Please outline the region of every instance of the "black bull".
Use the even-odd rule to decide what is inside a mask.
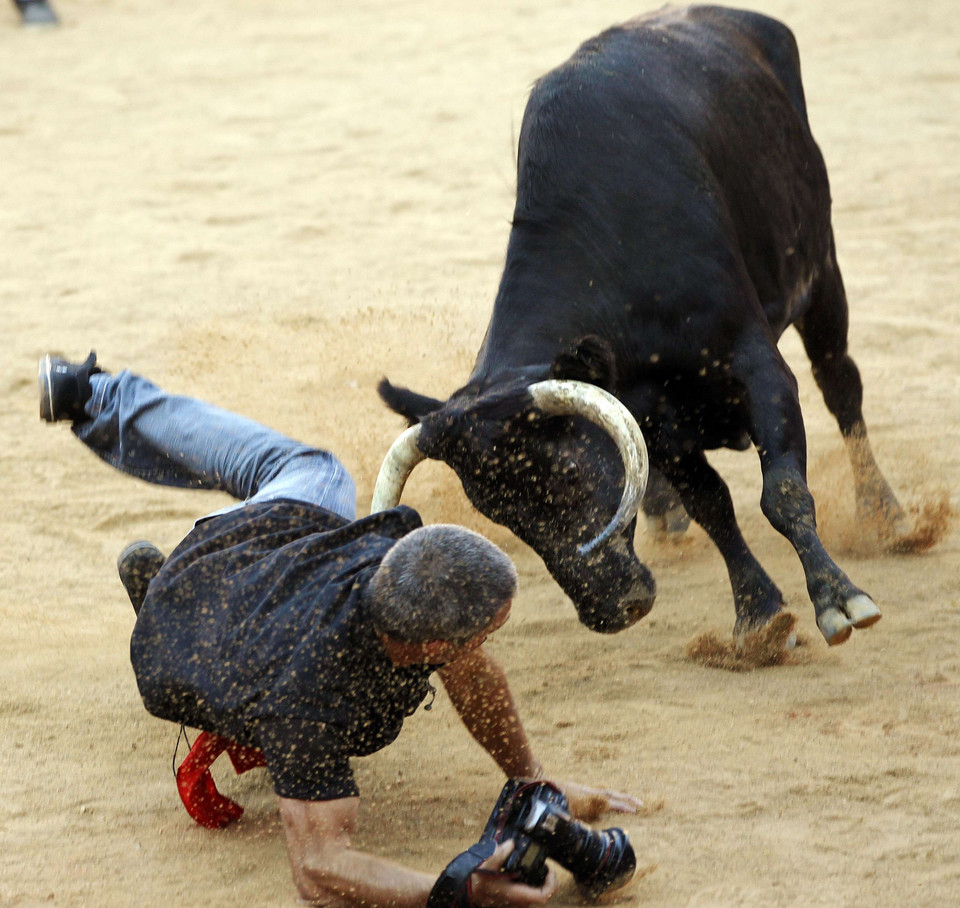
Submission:
[[[806,441],[795,378],[777,350],[778,339],[790,324],[799,331],[827,406],[837,420],[854,468],[858,513],[878,517],[889,540],[905,532],[904,515],[873,459],[862,415],[862,384],[847,350],[848,307],[834,249],[827,173],[808,124],[795,40],[786,26],[762,15],[714,7],[692,7],[644,16],[603,32],[535,84],[526,107],[519,140],[517,198],[503,273],[487,332],[468,383],[444,402],[381,382],[380,392],[387,405],[422,427],[416,443],[425,456],[445,461],[456,471],[472,504],[533,547],[576,606],[581,620],[595,630],[614,633],[650,611],[656,584],[632,548],[633,521],[585,556],[576,547],[596,535],[616,508],[624,475],[617,450],[606,435],[581,417],[547,416],[533,406],[526,386],[547,378],[576,379],[607,388],[631,411],[646,438],[654,479],[643,506],[648,515],[683,509],[707,532],[725,559],[733,590],[738,635],[762,625],[781,609],[783,596],[748,548],[737,525],[728,487],[704,457],[705,449],[756,447],[763,475],[761,509],[771,524],[793,544],[802,564],[820,630],[831,645],[879,619],[879,610],[830,558],[817,536],[814,503],[806,484]]]

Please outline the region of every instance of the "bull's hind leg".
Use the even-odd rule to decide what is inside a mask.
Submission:
[[[648,528],[655,536],[665,539],[676,539],[682,536],[689,527],[690,518],[674,488],[662,473],[652,466],[649,471],[647,486],[642,503],[642,507]]]
[[[875,461],[862,414],[862,383],[857,367],[847,351],[848,311],[842,279],[836,265],[831,243],[831,253],[822,273],[812,287],[809,311],[796,324],[812,366],[812,371],[827,406],[838,422],[853,471],[858,524],[874,528],[885,547],[893,548],[911,531],[904,512]]]
[[[868,627],[881,618],[879,610],[869,597],[852,583],[826,552],[817,534],[814,502],[806,483],[806,441],[795,380],[775,347],[764,337],[756,336],[739,351],[734,366],[735,372],[746,384],[752,421],[751,433],[760,457],[763,476],[761,508],[772,525],[791,542],[801,561],[809,595],[815,607],[818,626],[829,645],[843,643],[855,628]]]

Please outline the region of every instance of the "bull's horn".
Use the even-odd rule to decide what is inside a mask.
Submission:
[[[427,457],[417,446],[417,441],[421,427],[419,423],[405,431],[397,438],[386,455],[378,475],[372,499],[370,513],[375,513],[395,507],[399,504],[405,482],[416,465]]]
[[[612,394],[592,384],[569,380],[547,380],[529,386],[535,405],[545,413],[559,415],[578,415],[592,422],[607,432],[616,444],[624,464],[625,476],[624,490],[616,513],[610,522],[596,538],[578,548],[579,554],[586,555],[616,532],[628,525],[636,515],[646,486],[649,469],[647,449],[638,424],[627,408]]]

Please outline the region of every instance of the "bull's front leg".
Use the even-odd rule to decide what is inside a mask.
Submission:
[[[852,583],[845,573],[835,564],[822,545],[816,530],[814,502],[801,471],[790,457],[782,457],[764,466],[761,506],[766,517],[775,528],[790,541],[799,556],[804,571],[808,593],[814,605],[819,629],[829,645],[845,643],[854,628],[867,628],[880,619],[881,613],[870,597]]]
[[[815,504],[806,482],[806,449],[805,436],[795,381],[777,353],[756,361],[748,387],[754,427],[752,434],[760,457],[763,474],[762,511],[772,525],[791,542],[799,557],[803,568],[808,592],[815,608],[818,627],[829,645],[844,643],[855,629],[869,627],[881,618],[881,613],[870,597],[852,583],[845,573],[834,563],[820,541],[816,527]]]
[[[703,528],[720,552],[726,564],[733,592],[736,615],[734,634],[739,640],[768,623],[782,609],[783,599],[780,591],[749,549],[739,529],[729,488],[700,451],[667,457],[663,463],[663,470],[676,490],[687,512]]]

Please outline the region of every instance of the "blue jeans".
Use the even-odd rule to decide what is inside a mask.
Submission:
[[[171,486],[225,491],[241,501],[213,513],[220,514],[248,504],[281,498],[297,500],[326,508],[351,521],[356,518],[356,487],[346,468],[329,452],[299,443],[244,417],[192,398],[169,394],[140,376],[124,371],[114,375],[99,373],[91,377],[92,394],[84,409],[91,419],[73,424],[73,431],[82,442],[105,461],[125,473],[153,483]]]

